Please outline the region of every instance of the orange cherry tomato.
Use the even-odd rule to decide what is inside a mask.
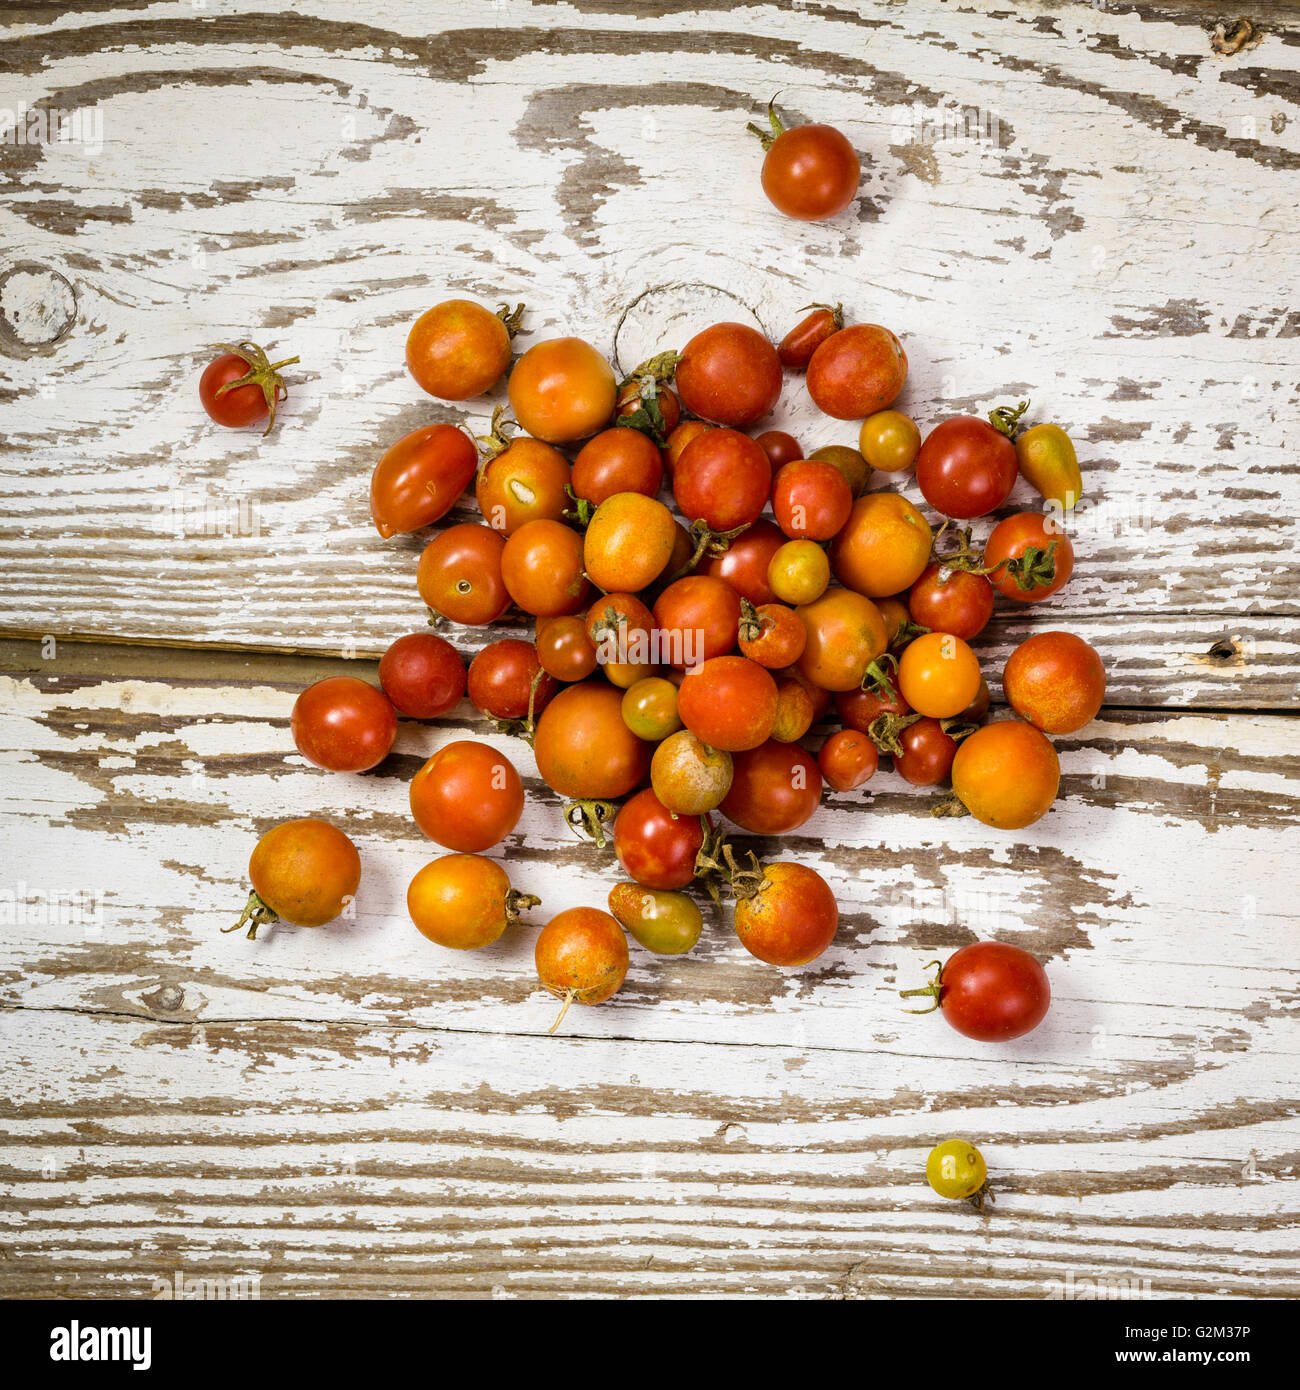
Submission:
[[[601,590],[638,592],[646,587],[663,572],[673,553],[677,538],[676,524],[667,507],[657,500],[635,492],[625,492],[608,498],[598,506],[588,525],[583,542],[583,558],[587,575]]]
[[[513,831],[523,810],[524,794],[519,774],[509,759],[490,745],[474,740],[455,740],[436,751],[416,773],[410,785],[409,798],[413,816],[423,833],[448,849],[464,853],[477,853],[498,843]]]
[[[282,822],[266,832],[255,845],[249,863],[250,896],[242,918],[229,931],[251,922],[247,936],[255,938],[258,927],[277,918],[294,925],[314,928],[336,919],[354,899],[361,877],[361,860],[350,838],[327,821],[309,818]]]
[[[1100,656],[1093,647],[1073,634],[1057,631],[1036,633],[1014,649],[1003,670],[1003,691],[1008,702],[1017,713],[1047,734],[1073,733],[1088,724],[1100,710],[1106,691],[1106,672]]]
[[[977,820],[1001,829],[1021,829],[1037,821],[1050,808],[1059,788],[1059,759],[1049,740],[1035,727],[1014,718],[988,724],[976,730],[959,744],[952,766],[952,783],[955,794]]]
[[[865,495],[855,502],[848,521],[830,545],[830,565],[843,585],[873,598],[897,594],[909,588],[928,565],[933,538],[929,524],[917,508],[899,493],[877,492]]]
[[[806,734],[816,719],[816,706],[811,689],[806,683],[793,676],[783,676],[777,681],[778,703],[770,739],[781,744],[794,743]]]
[[[781,669],[793,665],[802,655],[807,643],[807,629],[798,614],[791,608],[781,604],[766,604],[756,607],[744,601],[738,632],[740,649],[743,655],[770,669]]]
[[[884,620],[875,604],[864,596],[848,589],[830,588],[819,599],[796,610],[807,631],[807,642],[797,667],[811,683],[829,691],[848,691],[860,687],[868,674],[868,667],[887,650],[887,637]]]
[[[526,432],[549,443],[560,444],[585,439],[601,430],[613,416],[617,393],[615,374],[606,359],[586,342],[573,336],[539,342],[522,354],[510,375],[507,392],[515,418]]]
[[[842,729],[830,735],[823,744],[818,755],[818,765],[827,784],[836,791],[849,791],[861,786],[871,779],[878,767],[879,755],[876,746],[866,734],[852,729]]]
[[[567,459],[552,446],[525,435],[519,435],[506,442],[504,447],[483,462],[478,472],[475,489],[479,509],[489,526],[508,537],[529,521],[538,520],[560,521],[572,504],[567,489],[571,481],[571,469]]]
[[[609,800],[623,796],[644,779],[650,766],[651,748],[627,727],[622,715],[623,692],[604,681],[584,681],[561,691],[548,705],[538,721],[533,744],[538,770],[545,783],[564,798]]]
[[[885,410],[868,416],[863,422],[859,434],[859,450],[872,467],[883,472],[899,472],[910,468],[915,464],[921,443],[920,430],[911,418],[899,411]]]
[[[511,357],[511,340],[523,308],[521,304],[512,314],[505,305],[495,314],[471,300],[453,299],[439,304],[422,314],[409,331],[406,346],[406,363],[413,378],[428,393],[443,400],[465,400],[489,391],[508,369]]]
[[[757,890],[737,900],[733,925],[742,945],[754,956],[772,965],[792,967],[809,963],[823,953],[833,941],[838,926],[838,910],[832,891],[820,874],[806,866],[784,861],[765,865]]]
[[[482,948],[498,939],[510,925],[517,923],[520,909],[537,905],[540,899],[514,890],[504,869],[493,861],[474,854],[450,854],[424,865],[413,877],[407,889],[408,914],[423,936],[445,948],[466,950]]]
[[[485,525],[464,523],[449,528],[433,539],[421,554],[417,574],[417,585],[421,598],[434,613],[458,624],[477,626],[492,622],[503,615],[511,602],[502,578],[501,559],[506,542],[500,534]]]
[[[1053,516],[1023,511],[998,522],[986,543],[983,557],[985,566],[993,567],[988,577],[996,590],[1005,597],[1026,604],[1039,602],[1058,592],[1072,576],[1074,558],[1073,546],[1066,531]]]
[[[678,710],[684,726],[710,747],[732,753],[755,747],[770,737],[777,713],[778,695],[775,680],[766,669],[745,657],[726,655],[709,659],[687,672],[679,689]]]
[[[583,538],[565,523],[552,520],[537,520],[525,523],[507,539],[501,556],[502,580],[511,598],[523,611],[539,617],[551,617],[577,612],[590,595],[590,586],[583,572]]]
[[[966,709],[979,693],[981,677],[978,659],[965,641],[950,634],[934,632],[917,637],[903,649],[898,668],[898,686],[903,697],[917,713],[936,719],[953,718]]]
[[[550,920],[538,935],[535,945],[535,964],[540,982],[546,990],[566,1002],[550,1031],[557,1030],[571,1002],[592,1005],[605,1001],[618,991],[626,977],[629,955],[625,930],[612,915],[599,909],[576,907],[562,912]]]

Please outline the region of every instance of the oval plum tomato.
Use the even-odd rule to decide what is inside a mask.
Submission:
[[[924,498],[941,514],[960,519],[980,518],[1003,504],[1013,488],[1018,470],[1015,449],[1010,439],[986,420],[966,415],[946,419],[927,435],[916,458],[916,479]]]
[[[850,488],[853,498],[857,499],[865,492],[872,475],[872,468],[860,451],[845,445],[826,445],[815,449],[809,458],[830,463],[842,473]]]
[[[773,556],[785,543],[785,536],[774,523],[761,517],[732,541],[723,554],[706,557],[699,571],[723,580],[742,597],[756,605],[773,601],[775,596],[768,579],[768,568]]]
[[[918,637],[905,647],[899,660],[898,685],[902,695],[916,712],[935,719],[953,718],[962,712],[978,694],[981,678],[978,660],[966,642],[947,633],[931,632]]]
[[[508,397],[515,417],[526,432],[550,444],[563,444],[591,437],[612,419],[617,395],[615,372],[603,356],[583,340],[575,337],[562,337],[536,343],[519,358],[508,380]]]
[[[281,823],[268,831],[258,841],[249,860],[250,897],[238,922],[222,931],[233,931],[249,924],[248,939],[255,939],[259,926],[280,919],[295,926],[316,927],[335,919],[354,898],[361,878],[361,860],[351,840],[334,826],[320,819],[298,819]]]
[[[1026,951],[1004,942],[977,942],[960,949],[944,963],[934,981],[923,988],[899,992],[905,997],[930,996],[930,1008],[910,1011],[924,1014],[938,1008],[947,1022],[962,1035],[982,1042],[1006,1042],[1024,1035],[1038,1026],[1048,1012],[1051,995],[1049,980],[1040,963]]]
[[[755,436],[755,442],[759,444],[767,455],[774,472],[787,463],[803,458],[802,449],[797,440],[787,433],[779,430],[769,430]]]
[[[855,689],[835,694],[834,701],[837,713],[846,728],[867,734],[875,722],[883,715],[890,714],[901,716],[911,713],[910,707],[894,687],[890,686],[887,690],[873,687]]]
[[[417,570],[417,585],[421,598],[434,613],[454,623],[471,626],[486,625],[501,617],[510,605],[510,597],[502,579],[501,558],[506,542],[500,534],[484,524],[464,523],[446,529],[433,539],[422,552]]]
[[[909,784],[919,787],[937,786],[948,779],[958,747],[958,742],[945,732],[937,718],[921,717],[897,733],[898,751],[892,753],[894,769]]]
[[[841,471],[825,460],[797,460],[783,466],[773,479],[771,497],[773,512],[778,525],[787,536],[822,541],[830,540],[847,522],[854,505],[854,499],[848,482]]]
[[[901,392],[909,369],[906,354],[897,336],[879,324],[856,324],[835,333],[817,348],[808,365],[806,379],[809,395],[823,413],[839,419],[859,419],[888,408]]]
[[[501,555],[501,577],[507,591],[519,609],[539,617],[553,617],[577,612],[588,599],[591,589],[583,570],[583,537],[564,523],[551,520],[538,520],[526,523],[508,537]]]
[[[406,635],[391,644],[379,662],[378,675],[383,690],[397,710],[408,717],[420,719],[437,718],[453,709],[464,695],[467,687],[467,675],[464,660],[452,645],[443,638],[432,633],[423,632]]]
[[[735,429],[719,428],[698,436],[680,455],[673,473],[673,495],[684,517],[702,521],[715,533],[725,533],[755,522],[766,505],[772,484],[771,466],[762,448],[751,438]]]
[[[1019,645],[1008,659],[1003,672],[1003,692],[1009,704],[1020,715],[1045,733],[1060,734],[1076,732],[1097,716],[1105,696],[1106,674],[1101,658],[1092,646],[1071,633],[1053,631],[1035,634]]]
[[[491,643],[479,651],[469,666],[467,684],[469,697],[474,706],[492,718],[505,721],[521,720],[539,714],[558,691],[558,681],[542,670],[534,644],[518,639],[502,639]]]
[[[1041,424],[1031,427],[1015,438],[1014,444],[1020,473],[1047,501],[1055,503],[1062,511],[1071,510],[1082,497],[1082,477],[1074,445],[1064,430],[1053,424]]]
[[[598,434],[584,445],[574,461],[572,478],[575,496],[595,506],[617,493],[634,492],[655,497],[663,481],[663,456],[661,450],[647,435],[627,427],[613,427]]]
[[[591,1005],[605,1001],[618,991],[625,979],[629,958],[626,936],[616,917],[598,909],[579,907],[561,912],[543,927],[535,943],[535,963],[540,983],[550,993],[564,1000],[563,1008],[549,1031],[556,1032],[572,1002]]]
[[[808,732],[816,718],[816,707],[811,687],[795,676],[784,675],[777,682],[778,700],[776,717],[774,721],[771,737],[776,742],[786,744],[797,742]]]
[[[779,398],[782,382],[782,368],[775,348],[760,332],[744,324],[726,321],[704,329],[688,342],[676,367],[676,389],[685,408],[709,422],[738,429],[746,429],[770,413]]]
[[[566,615],[559,617],[539,620],[536,629],[536,646],[540,663],[543,669],[557,680],[565,682],[575,682],[583,680],[597,669],[598,657],[595,646],[588,635],[585,615]]]
[[[622,691],[602,680],[582,682],[562,690],[548,705],[538,721],[533,744],[539,775],[558,795],[570,799],[608,800],[624,796],[648,774],[651,748],[629,729],[622,718]]]
[[[733,753],[757,747],[770,736],[777,712],[777,687],[772,675],[760,665],[741,656],[725,655],[709,659],[688,671],[679,689],[678,708],[684,726],[710,747]]]
[[[459,401],[486,393],[499,381],[510,365],[512,339],[519,326],[524,305],[519,305],[512,313],[505,304],[495,314],[471,300],[455,299],[442,302],[421,315],[411,328],[406,341],[406,363],[413,378],[429,394],[440,399]]]
[[[736,645],[741,616],[742,599],[738,593],[722,579],[705,574],[686,576],[668,585],[655,601],[653,612],[654,625],[660,630],[661,655],[674,667],[686,668],[731,651]]]
[[[823,744],[818,755],[818,765],[825,782],[834,790],[843,792],[855,789],[870,780],[877,770],[880,756],[875,745],[866,734],[852,729],[842,729],[830,735]]]
[[[596,647],[598,659],[605,676],[611,683],[624,690],[655,672],[657,649],[653,640],[654,620],[650,610],[638,596],[625,593],[610,593],[596,599],[587,612],[588,635]]]
[[[524,807],[523,785],[511,760],[487,744],[473,740],[455,740],[436,751],[414,775],[408,792],[413,818],[426,836],[449,849],[464,853],[478,853],[498,843],[514,830]]]
[[[982,632],[994,611],[994,591],[986,576],[956,569],[949,569],[941,564],[930,564],[912,586],[908,598],[908,608],[914,621],[933,632],[947,633],[968,642]]]
[[[729,790],[733,775],[733,759],[730,753],[708,746],[688,730],[683,729],[668,736],[655,750],[651,764],[651,785],[660,801],[672,812],[680,816],[697,816],[715,809]]]
[[[899,411],[887,410],[874,413],[864,420],[859,433],[859,450],[872,468],[885,472],[897,472],[907,470],[914,465],[920,448],[921,438],[919,429],[911,418]]]
[[[666,506],[657,500],[638,493],[618,493],[601,503],[591,518],[583,540],[583,560],[588,577],[601,591],[639,592],[660,576],[672,556],[676,542],[676,523]]]
[[[679,424],[670,434],[663,452],[665,468],[670,477],[682,452],[688,444],[701,434],[716,427],[701,420],[691,420]]]
[[[987,1167],[978,1149],[967,1140],[953,1139],[936,1144],[926,1159],[926,1175],[928,1183],[937,1195],[953,1200],[968,1200],[977,1210],[982,1209],[984,1199],[993,1200],[987,1189]]]
[[[524,435],[509,438],[502,432],[502,422],[497,418],[485,448],[485,457],[476,477],[475,492],[480,512],[489,526],[507,536],[511,535],[527,522],[537,520],[560,521],[572,503],[567,490],[571,482],[571,468],[566,458],[551,445]]]
[[[614,845],[617,856],[625,871],[641,885],[659,889],[680,889],[690,883],[696,875],[696,858],[704,842],[704,826],[700,817],[675,815],[666,808],[651,789],[647,788],[630,797],[620,810],[614,824]]]
[[[685,894],[673,891],[648,889],[641,884],[619,883],[608,894],[608,904],[611,912],[630,934],[646,949],[657,955],[678,955],[686,953],[696,945],[702,932],[703,918],[698,906]]]
[[[786,967],[805,965],[821,955],[832,942],[838,925],[838,909],[832,892],[820,874],[806,866],[791,862],[766,864],[755,892],[737,900],[733,924],[742,945],[753,955],[770,964]]]
[[[445,948],[466,950],[477,949],[495,942],[509,926],[518,922],[520,910],[538,905],[539,898],[514,891],[505,870],[493,861],[474,854],[450,854],[424,865],[413,877],[406,892],[409,917],[424,937]]]
[[[822,790],[822,776],[816,760],[798,744],[770,740],[755,748],[734,754],[734,774],[730,789],[719,807],[725,816],[745,830],[762,835],[779,835],[793,831],[807,822],[818,808]]]
[[[1059,759],[1049,740],[1036,728],[1019,720],[1004,720],[982,726],[960,743],[952,767],[953,792],[977,820],[999,829],[1020,829],[1034,823],[1050,808],[1059,788]]]
[[[478,461],[477,449],[464,431],[445,423],[410,432],[387,450],[373,470],[370,488],[371,517],[379,534],[386,539],[397,533],[408,533],[434,523],[449,511],[473,478]]]
[[[625,691],[621,707],[624,721],[637,737],[646,741],[658,743],[683,727],[677,709],[677,687],[663,677],[651,676],[636,682]]]
[[[397,716],[385,692],[355,677],[341,676],[321,680],[303,690],[294,703],[291,718],[292,735],[297,749],[314,765],[332,771],[364,772],[378,765],[390,752],[397,733]]]
[[[812,123],[786,129],[769,104],[770,133],[751,122],[749,129],[759,136],[767,153],[761,171],[762,188],[773,205],[786,216],[803,221],[824,220],[843,211],[857,193],[861,172],[858,156],[847,138],[834,126]]]
[[[868,669],[887,649],[887,637],[883,618],[875,604],[864,596],[848,589],[830,587],[819,599],[796,610],[807,631],[807,642],[797,667],[811,683],[829,691],[847,691],[860,687],[869,673]]]
[[[1057,593],[1071,577],[1074,560],[1072,542],[1055,517],[1032,512],[1021,512],[1006,518],[995,527],[984,547],[984,565],[990,568],[989,578],[995,589],[1005,597],[1021,603],[1039,602]]]
[[[784,669],[798,661],[807,644],[807,630],[797,613],[787,606],[773,603],[756,607],[744,601],[739,629],[739,645],[742,654],[770,670]]]
[[[287,388],[279,374],[279,368],[299,362],[297,355],[271,364],[264,350],[250,341],[233,346],[218,344],[225,351],[205,368],[199,383],[200,401],[210,418],[223,427],[238,428],[267,419],[264,435],[269,434],[274,425],[278,404],[287,397]]]
[[[848,521],[830,545],[830,564],[840,582],[849,588],[873,598],[897,594],[909,588],[924,571],[929,561],[934,536],[928,523],[915,505],[896,492],[875,492],[856,500]]]
[[[768,563],[767,577],[770,590],[775,598],[792,605],[810,604],[820,598],[826,591],[830,577],[830,564],[825,550],[815,542],[808,540],[792,540],[783,543],[773,553]]]
[[[778,356],[784,368],[801,371],[806,369],[813,353],[820,344],[844,327],[842,303],[836,305],[815,304],[806,306],[811,312],[786,334],[778,346]]]

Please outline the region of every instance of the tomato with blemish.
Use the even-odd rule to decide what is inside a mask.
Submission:
[[[404,436],[387,450],[373,470],[370,488],[371,516],[377,531],[383,538],[420,529],[437,521],[451,509],[474,476],[478,461],[477,450],[466,432],[445,423],[422,428]]]
[[[808,364],[806,379],[809,394],[816,405],[826,414],[839,419],[860,419],[890,407],[901,391],[907,376],[908,366],[906,354],[897,336],[885,327],[873,324],[856,324],[840,330],[818,346]]]
[[[475,484],[476,499],[481,513],[489,526],[508,537],[529,521],[540,520],[560,521],[573,503],[567,490],[571,482],[571,469],[567,459],[551,445],[524,435],[519,435],[510,440],[504,449],[484,461],[479,470]]]
[[[829,556],[832,569],[842,585],[873,598],[898,594],[909,588],[928,566],[933,539],[929,522],[909,500],[895,492],[875,492],[859,498],[854,504],[849,519],[830,545]]]
[[[479,626],[493,622],[504,614],[511,600],[502,578],[502,555],[506,542],[503,536],[486,525],[464,523],[445,529],[427,545],[421,555],[417,573],[417,585],[421,598],[434,613],[457,624]]]

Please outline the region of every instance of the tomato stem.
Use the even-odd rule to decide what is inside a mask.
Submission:
[[[263,925],[268,925],[278,920],[278,915],[258,894],[255,890],[251,890],[241,916],[233,925],[221,928],[223,934],[238,931],[247,923],[251,924],[245,936],[250,940],[255,940],[258,928]]]
[[[917,637],[930,633],[931,629],[915,622],[910,617],[898,628],[891,646],[891,653],[901,649]]]
[[[762,143],[764,151],[768,151],[779,137],[785,133],[786,128],[775,113],[775,95],[770,102],[767,110],[768,118],[771,127],[770,131],[763,130],[760,126],[753,122],[748,123],[746,128],[758,137]]]
[[[578,989],[570,988],[563,992],[563,1003],[559,1014],[548,1030],[548,1034],[552,1035],[556,1033],[564,1019],[570,1007],[579,994]]]
[[[511,441],[506,429],[517,429],[518,425],[514,420],[505,418],[505,406],[497,405],[493,411],[488,435],[482,436],[472,436],[480,448],[481,461],[485,464],[497,457],[510,447]]]
[[[861,689],[874,691],[890,700],[897,700],[899,695],[885,668],[889,667],[896,674],[898,667],[898,658],[891,653],[885,653],[880,657],[869,662],[865,668],[860,684]]]
[[[726,553],[732,541],[749,528],[750,522],[728,531],[716,532],[701,518],[691,522],[690,534],[695,544],[695,548],[691,557],[671,578],[670,583],[692,573],[706,554],[718,556]]]
[[[923,716],[916,714],[903,715],[895,713],[886,713],[879,716],[868,725],[868,735],[880,750],[888,753],[895,757],[902,756],[903,750],[899,736],[903,730],[920,720]]]
[[[952,793],[932,806],[929,813],[933,817],[944,817],[959,818],[970,814],[968,809],[956,794]]]
[[[1023,400],[1016,406],[999,406],[990,412],[988,418],[993,427],[1009,439],[1014,439],[1020,418],[1027,410],[1029,406],[1029,400]]]
[[[939,1009],[943,968],[941,960],[933,960],[923,967],[927,970],[934,968],[936,972],[934,978],[924,986],[916,989],[899,991],[900,996],[905,998],[927,996],[932,999],[929,1007],[922,1009],[907,1009],[903,1011],[913,1014],[927,1014]]]
[[[526,306],[521,301],[512,312],[508,303],[501,303],[495,315],[500,318],[511,341],[515,336],[521,327],[522,317]]]
[[[299,362],[299,356],[294,356],[271,364],[264,349],[249,340],[234,346],[222,343],[212,344],[214,348],[241,358],[250,369],[245,375],[218,388],[215,394],[218,398],[227,392],[243,386],[253,385],[261,388],[269,413],[268,422],[263,437],[269,434],[275,423],[278,403],[287,398],[288,390],[279,373],[279,369]]]
[[[995,1200],[994,1195],[986,1180],[982,1186],[965,1199],[978,1213],[985,1214],[985,1203],[993,1204]]]
[[[505,902],[505,913],[507,924],[512,925],[518,922],[521,912],[540,906],[541,899],[535,895],[523,893],[512,888],[506,895]]]
[[[595,509],[589,500],[578,496],[574,490],[571,483],[565,485],[565,491],[575,504],[573,508],[567,510],[563,513],[563,517],[581,529],[585,529],[589,524]]]
[[[775,620],[769,615],[761,614],[748,599],[741,597],[741,617],[738,632],[739,639],[743,641],[757,641],[767,629],[776,627]]]
[[[605,833],[605,824],[618,808],[614,802],[585,798],[580,798],[563,803],[562,812],[569,825],[581,839],[584,831],[601,850],[610,843]]]

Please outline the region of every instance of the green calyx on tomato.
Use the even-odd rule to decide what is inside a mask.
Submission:
[[[279,914],[262,900],[256,890],[251,890],[241,916],[237,922],[232,925],[219,929],[225,934],[240,930],[245,924],[250,924],[246,935],[247,939],[255,941],[258,928],[279,921]]]
[[[505,407],[498,404],[493,410],[488,435],[475,437],[476,442],[480,447],[479,451],[482,462],[486,464],[510,448],[511,441],[507,431],[517,429],[518,425],[514,420],[506,418]]]
[[[1022,400],[1016,407],[1002,406],[994,408],[989,414],[988,418],[993,427],[1010,440],[1014,440],[1020,419],[1027,410],[1030,404],[1028,400]]]
[[[931,561],[941,567],[939,577],[942,581],[950,571],[963,571],[978,575],[997,575],[1011,579],[1019,591],[1028,593],[1051,584],[1056,575],[1055,553],[1059,542],[1051,541],[1044,547],[1029,545],[1019,557],[1002,560],[991,566],[985,566],[983,552],[972,544],[972,527],[957,528],[953,531],[958,543],[952,550],[940,551],[940,541],[951,524],[951,518],[946,518],[934,538]]]
[[[617,803],[606,800],[590,798],[578,798],[565,802],[561,809],[566,822],[580,839],[586,834],[599,849],[604,849],[611,843],[606,833],[607,822],[619,809]]]
[[[637,409],[616,416],[615,426],[632,428],[644,433],[662,448],[666,445],[670,428],[659,402],[659,389],[672,379],[681,355],[673,349],[656,355],[640,365],[619,384],[618,399],[623,401],[631,389],[636,388]]]
[[[500,319],[510,339],[514,338],[520,329],[524,312],[526,307],[524,303],[518,303],[512,312],[508,303],[502,302],[496,310],[496,317]]]
[[[751,132],[759,138],[765,151],[770,150],[772,146],[779,137],[786,133],[786,128],[775,112],[775,95],[769,103],[767,111],[770,130],[765,130],[756,123],[752,122],[747,123],[746,129]],[[826,306],[814,305],[809,308],[818,308]]]
[[[689,532],[694,548],[691,556],[670,578],[674,581],[694,572],[706,554],[715,558],[725,554],[733,541],[748,529],[751,523],[746,523],[727,531],[716,532],[701,518],[691,522]]]
[[[235,389],[253,385],[262,391],[269,413],[268,422],[262,436],[269,434],[274,426],[278,403],[287,398],[288,390],[279,373],[279,369],[300,362],[298,355],[271,364],[266,353],[259,345],[245,340],[237,345],[213,344],[212,347],[243,359],[249,369],[246,374],[219,387],[214,395],[218,398]]]
[[[940,999],[942,987],[943,963],[937,959],[926,963],[925,970],[933,968],[936,972],[933,979],[924,986],[914,989],[899,991],[900,997],[906,998],[926,996],[931,1001],[925,1009],[905,1009],[904,1012],[915,1014],[927,1014],[940,1008]]]

